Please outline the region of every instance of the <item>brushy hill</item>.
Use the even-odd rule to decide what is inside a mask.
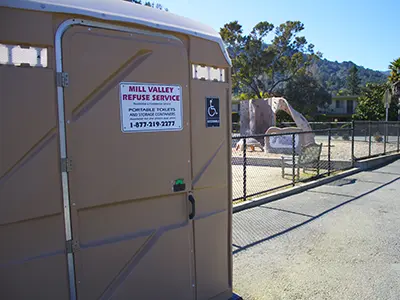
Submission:
[[[350,68],[354,66],[355,64],[351,61],[347,62],[347,61],[340,63],[336,61],[330,61],[326,59],[321,59],[315,63],[309,68],[314,77],[322,84],[324,88],[328,90],[331,94],[336,95],[340,90],[344,90],[346,87],[346,79],[349,73]],[[376,71],[359,66],[355,66],[358,68],[358,75],[361,80],[361,85],[364,86],[368,83],[382,83],[386,81],[390,72]]]

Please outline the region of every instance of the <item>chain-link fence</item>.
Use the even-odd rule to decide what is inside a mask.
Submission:
[[[399,152],[400,140],[400,122],[357,122],[337,124],[338,123],[324,123],[324,128],[307,132],[301,131],[249,136],[233,135],[232,140],[232,160],[233,200],[247,200],[258,195],[297,185],[307,181],[334,174],[335,172],[348,169],[354,166],[355,161],[380,155]]]
[[[351,122],[310,122],[308,123],[313,131],[325,130],[330,129],[336,129],[347,128],[351,126]],[[297,126],[295,122],[281,122],[278,126],[282,128],[289,127],[295,127]]]
[[[356,160],[358,160],[392,153],[399,152],[400,140],[400,122],[384,122],[362,121],[356,121],[354,124],[354,145],[355,143],[354,156]]]

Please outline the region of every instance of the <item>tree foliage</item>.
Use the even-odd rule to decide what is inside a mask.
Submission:
[[[232,76],[233,90],[238,93],[245,93],[252,97],[261,98],[272,95],[277,89],[281,88],[295,77],[297,73],[303,71],[316,59],[322,55],[319,53],[314,53],[314,45],[308,43],[305,37],[299,35],[304,29],[304,25],[298,21],[288,21],[275,28],[274,25],[266,21],[257,23],[248,35],[243,34],[242,26],[237,21],[233,21],[224,25],[220,30],[220,34],[227,46],[228,51],[232,59]],[[265,38],[274,32],[274,36],[268,44]]]
[[[389,80],[392,84],[396,83],[400,81],[400,57],[390,63],[389,67],[390,71]]]
[[[386,90],[389,88],[388,84],[378,84],[370,83],[363,89],[359,98],[358,99],[358,104],[355,111],[353,118],[357,120],[361,120],[378,121],[385,120],[386,113],[385,112],[385,106],[383,100],[384,95]],[[389,120],[397,120],[397,108],[396,104],[392,101],[389,108]]]
[[[135,4],[143,5],[154,8],[161,10],[169,11],[168,10],[168,9],[163,7],[161,4],[148,1],[147,1],[143,3],[142,0],[125,0],[125,1],[134,3]]]
[[[389,67],[390,71],[390,75],[388,81],[391,87],[391,92],[392,98],[397,98],[399,103],[398,104],[399,109],[400,107],[400,57],[390,63]],[[400,115],[397,117],[400,118]]]
[[[324,89],[320,83],[308,72],[301,72],[295,76],[293,80],[289,81],[282,92],[282,94],[290,103],[294,108],[308,117],[314,116],[316,114],[318,106],[322,106],[326,103],[331,103],[331,96],[329,92]]]
[[[352,95],[359,95],[361,91],[360,85],[361,83],[361,81],[358,75],[358,69],[355,64],[349,71],[349,73],[347,79],[347,89],[349,94]]]
[[[355,66],[357,67],[358,70],[357,74],[360,79],[361,83],[361,87],[365,86],[368,83],[377,83],[379,84],[387,82],[388,74],[383,72],[367,69],[361,66],[357,66],[353,62],[349,62],[345,61],[340,63],[336,61],[331,61],[324,59],[320,59],[315,62],[309,69],[313,75],[328,91],[334,95],[346,95],[350,94],[347,88],[347,78],[350,70]]]

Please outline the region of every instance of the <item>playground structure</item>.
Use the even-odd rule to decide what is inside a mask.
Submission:
[[[312,131],[312,129],[308,122],[303,115],[298,112],[289,104],[287,100],[281,97],[272,97],[274,98],[258,99],[253,99],[246,101],[241,101],[240,114],[240,134],[243,136],[247,135],[270,134],[280,134],[275,137],[266,139],[265,141],[259,141],[265,144],[265,151],[286,153],[288,151],[292,151],[293,138],[291,134],[281,135],[285,133],[304,132]],[[292,117],[297,126],[283,129],[276,127],[276,113],[281,110],[282,110]],[[301,134],[300,138],[295,136],[295,146],[297,150],[304,146],[315,143],[314,133],[307,133],[305,134]]]

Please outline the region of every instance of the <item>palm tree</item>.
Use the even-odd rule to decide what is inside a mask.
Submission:
[[[390,71],[389,82],[391,86],[391,90],[392,97],[397,98],[398,100],[398,120],[400,120],[400,57],[390,63],[389,67]]]
[[[390,71],[390,74],[389,79],[390,83],[394,84],[400,81],[400,57],[390,63],[389,67]]]

